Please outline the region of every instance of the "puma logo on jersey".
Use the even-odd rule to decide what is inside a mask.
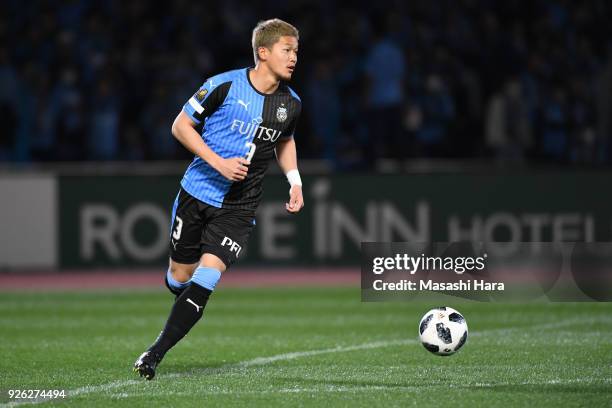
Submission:
[[[185,300],[189,303],[190,303],[196,307],[196,311],[198,314],[201,308],[202,310],[202,306],[198,305],[189,298],[188,298]]]
[[[238,99],[237,103],[242,106],[248,111],[248,106],[251,102],[246,103],[242,100],[240,99]]]
[[[236,252],[236,257],[238,257],[242,249],[240,245],[228,237],[226,235],[221,242],[221,246],[229,246],[230,248],[229,247],[230,252]]]

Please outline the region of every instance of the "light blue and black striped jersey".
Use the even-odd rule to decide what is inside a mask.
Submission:
[[[257,91],[250,81],[248,73],[251,67],[223,73],[209,78],[187,102],[182,109],[197,124],[203,128],[201,134],[204,141],[215,153],[224,158],[247,157],[251,162],[246,179],[239,182],[229,181],[197,155],[190,164],[181,182],[183,189],[196,198],[215,207],[255,210],[261,199],[263,177],[272,158],[277,141],[281,138],[292,137],[301,111],[301,100],[294,91],[282,82],[273,94],[264,94]]]

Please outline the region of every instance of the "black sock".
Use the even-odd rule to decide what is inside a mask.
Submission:
[[[148,350],[154,352],[161,358],[166,354],[165,353],[187,334],[202,316],[204,308],[212,291],[192,282],[190,286],[185,289],[175,302],[165,326],[153,345]]]

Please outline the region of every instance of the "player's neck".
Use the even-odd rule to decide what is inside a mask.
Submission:
[[[257,64],[254,68],[249,71],[249,78],[253,86],[260,92],[266,94],[271,94],[275,92],[278,88],[280,83],[279,79],[265,66],[261,64]]]

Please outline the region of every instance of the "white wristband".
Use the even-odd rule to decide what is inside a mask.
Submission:
[[[302,183],[299,172],[297,169],[292,169],[286,173],[286,176],[290,185],[292,186],[297,185],[302,186]]]

